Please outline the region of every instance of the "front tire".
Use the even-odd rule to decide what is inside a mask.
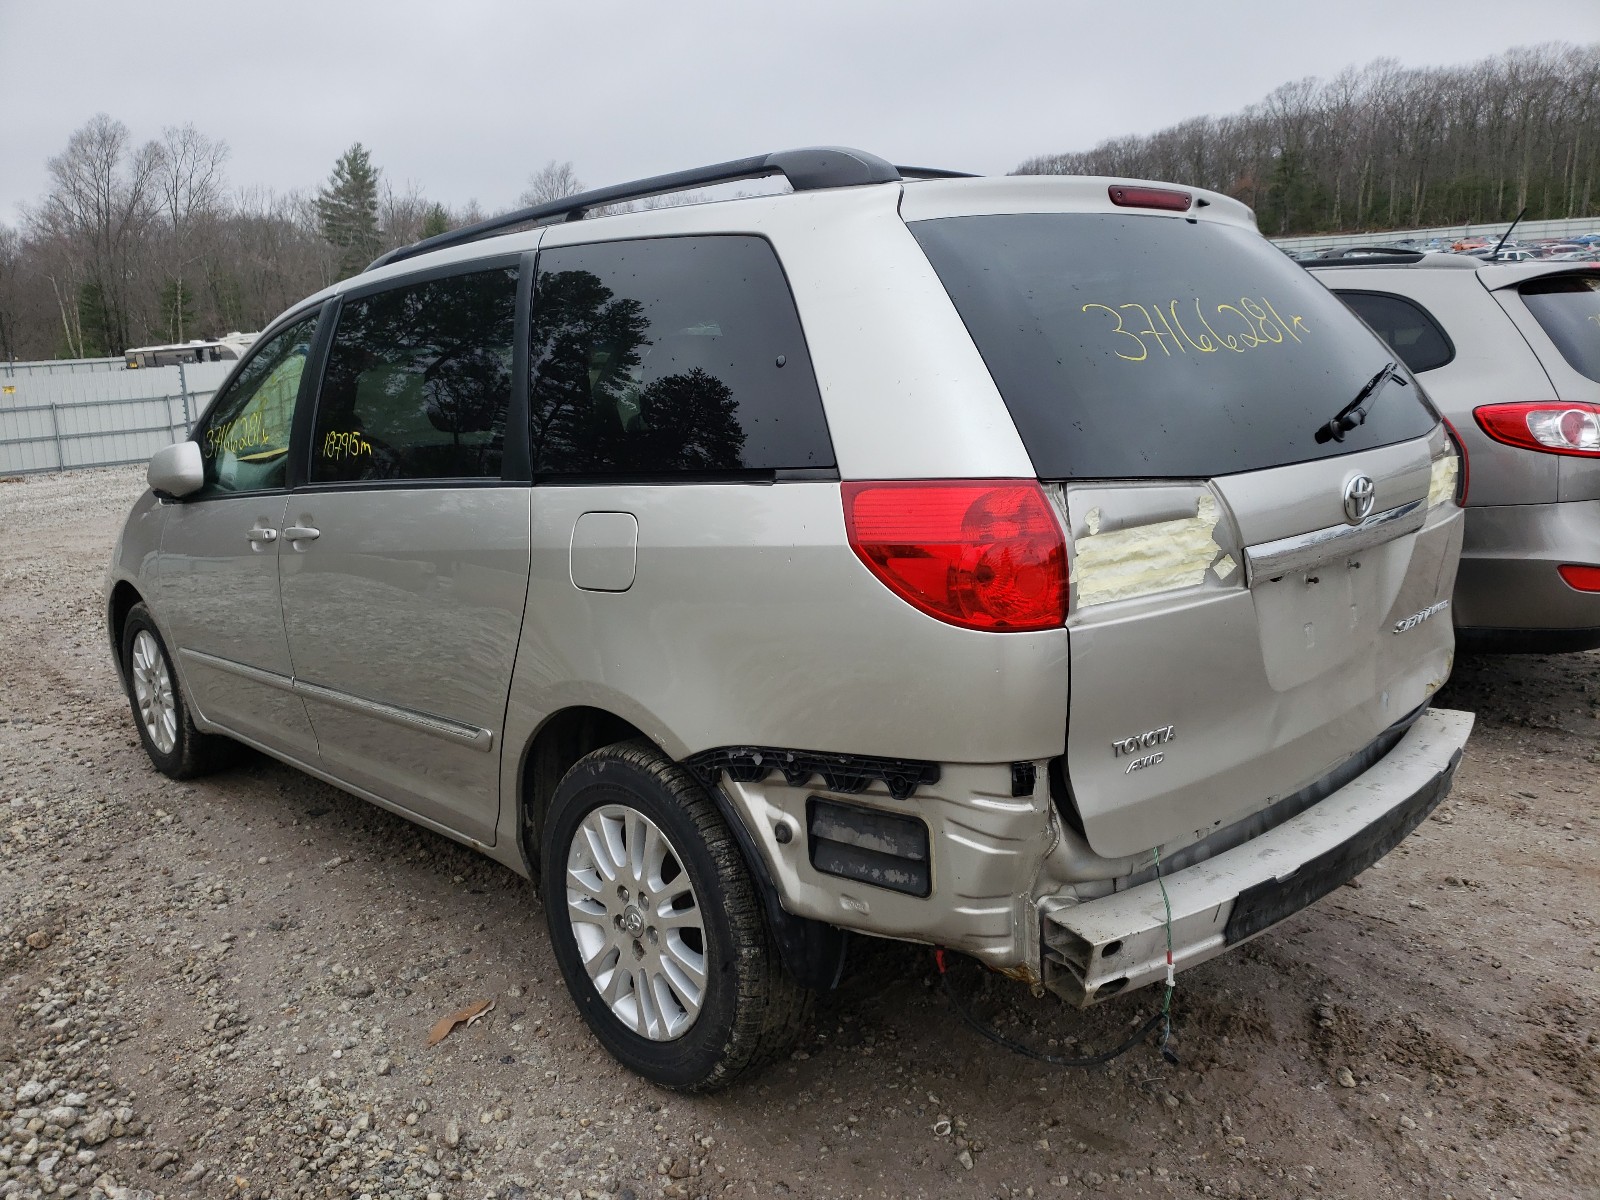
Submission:
[[[123,629],[122,646],[123,673],[136,727],[145,750],[158,770],[177,781],[213,772],[232,762],[240,747],[229,739],[202,732],[194,725],[169,654],[145,604],[139,602],[130,609]]]
[[[541,847],[544,897],[555,957],[577,1006],[596,1037],[621,1063],[653,1082],[678,1090],[713,1091],[787,1053],[802,1029],[812,995],[788,977],[768,929],[760,897],[717,807],[695,779],[642,740],[598,749],[578,762],[560,782],[546,817]]]

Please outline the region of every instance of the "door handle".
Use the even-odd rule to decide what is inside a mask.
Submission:
[[[288,526],[283,529],[283,536],[292,544],[302,541],[311,541],[320,537],[320,530],[316,528],[307,526]]]
[[[259,542],[270,543],[276,541],[278,537],[278,532],[275,528],[259,527],[252,527],[247,534],[247,539],[253,542]]]

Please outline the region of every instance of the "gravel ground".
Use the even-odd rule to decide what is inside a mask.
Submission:
[[[791,1061],[718,1097],[688,1098],[653,1089],[611,1063],[570,1010],[532,889],[502,867],[262,757],[192,785],[171,784],[147,765],[109,659],[99,608],[103,567],[142,472],[117,468],[0,485],[0,1196],[174,1197],[905,1196],[1571,1197],[1600,1195],[1597,1131],[1600,956],[1596,762],[1600,762],[1600,655],[1464,659],[1441,702],[1480,714],[1452,799],[1380,866],[1239,952],[1181,976],[1175,1007],[1180,1067],[1141,1047],[1105,1069],[1065,1072],[1009,1054],[965,1030],[936,987],[923,949],[865,942]],[[987,1021],[1041,1048],[1107,1045],[1151,1010],[1149,990],[1081,1015],[964,964],[958,982]],[[425,1035],[440,1016],[494,997],[493,1011],[429,1049]]]

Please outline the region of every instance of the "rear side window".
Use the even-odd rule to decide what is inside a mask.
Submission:
[[[1314,436],[1390,359],[1390,353],[1331,293],[1265,240],[1248,230],[1207,221],[1140,215],[1070,213],[968,216],[928,220],[911,225],[984,358],[1041,478],[1196,478],[1229,474],[1359,451],[1426,434],[1435,422],[1414,387],[1391,384],[1374,397],[1366,421],[1338,442],[1317,443]]]
[[[517,272],[509,267],[410,284],[343,304],[318,402],[311,456],[311,482],[500,478],[506,418],[511,394]]]
[[[628,241],[551,249],[540,252],[532,328],[531,442],[534,471],[538,476],[705,476],[834,466],[833,452],[801,327],[785,277],[768,242],[758,237],[723,235]]]
[[[1443,330],[1427,311],[1408,299],[1388,293],[1340,290],[1335,293],[1382,338],[1412,373],[1420,373],[1446,365],[1454,358],[1454,347]]]
[[[1572,275],[1532,280],[1522,285],[1519,290],[1525,304],[1569,364],[1577,371],[1591,380],[1600,381],[1600,277],[1589,275]]]
[[[301,379],[316,325],[315,315],[290,325],[261,344],[208,413],[194,437],[201,447],[205,481],[200,496],[285,488],[290,432]]]

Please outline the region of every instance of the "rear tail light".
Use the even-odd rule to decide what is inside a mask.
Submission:
[[[1600,457],[1600,406],[1580,403],[1565,404],[1546,402],[1489,405],[1477,408],[1474,413],[1475,419],[1488,436],[1505,444],[1533,450],[1564,455]]]
[[[1068,594],[1065,535],[1040,484],[1036,480],[846,482],[842,486],[845,521],[851,547],[869,569],[890,590],[920,610],[944,622],[964,628],[1000,632],[1032,631],[1060,627],[1065,620]]]
[[[1113,204],[1124,207],[1137,207],[1179,211],[1187,211],[1193,202],[1190,192],[1180,190],[1129,185],[1111,185],[1108,189],[1109,199]]]
[[[1562,565],[1558,569],[1560,575],[1567,584],[1578,591],[1589,592],[1600,592],[1600,566],[1588,565]]]
[[[1449,498],[1459,506],[1465,505],[1470,478],[1470,467],[1465,447],[1453,426],[1448,420],[1441,418],[1448,440],[1445,450],[1433,460],[1428,501],[1430,509]]]

